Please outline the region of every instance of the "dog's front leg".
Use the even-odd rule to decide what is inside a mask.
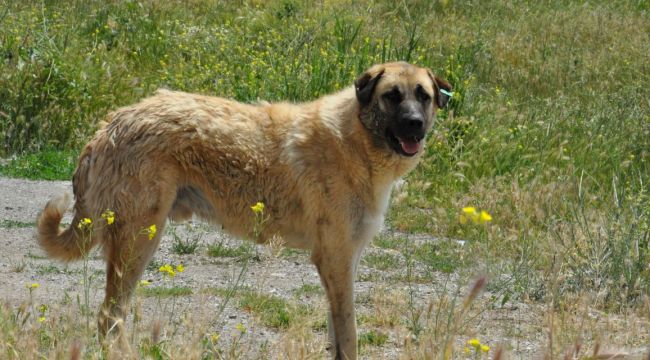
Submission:
[[[313,250],[312,259],[317,268],[329,301],[330,309],[328,324],[330,339],[330,352],[336,360],[353,360],[357,358],[357,345],[356,322],[354,304],[354,281],[357,256],[350,240],[341,242],[322,242]]]

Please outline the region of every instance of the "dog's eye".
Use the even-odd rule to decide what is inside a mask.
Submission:
[[[431,100],[431,96],[425,91],[421,85],[418,85],[416,88],[416,95],[418,98],[422,103],[426,103],[430,101]]]
[[[402,95],[398,89],[394,88],[388,92],[383,94],[384,99],[385,99],[390,102],[396,104],[400,103],[402,100]]]

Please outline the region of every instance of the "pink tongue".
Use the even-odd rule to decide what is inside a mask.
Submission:
[[[420,143],[419,141],[409,140],[399,139],[399,141],[402,147],[402,150],[406,153],[410,155],[412,155],[418,152],[420,148]]]

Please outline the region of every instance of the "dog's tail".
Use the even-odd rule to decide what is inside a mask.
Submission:
[[[66,193],[64,196],[52,200],[47,203],[43,211],[39,216],[37,221],[38,239],[40,245],[49,257],[55,258],[65,261],[70,261],[78,259],[88,253],[95,244],[90,228],[91,224],[84,223],[77,212],[70,226],[66,229],[61,230],[59,226],[63,216],[70,204],[70,195]]]

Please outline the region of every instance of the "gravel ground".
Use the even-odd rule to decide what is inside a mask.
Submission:
[[[202,291],[206,289],[231,287],[240,271],[243,263],[235,258],[217,258],[206,255],[206,246],[220,242],[234,248],[241,243],[209,226],[198,223],[172,225],[167,229],[160,248],[153,259],[154,264],[183,263],[186,270],[174,279],[174,285],[191,287],[194,295],[163,299],[138,296],[135,302],[141,310],[143,320],[138,324],[146,333],[155,319],[170,320],[175,333],[184,326],[183,319],[195,325],[199,321],[205,332],[219,332],[222,336],[220,342],[227,343],[240,336],[236,329],[237,324],[243,324],[247,330],[240,340],[248,356],[253,357],[263,351],[271,357],[280,357],[282,350],[273,346],[286,336],[282,331],[264,326],[251,312],[238,306],[237,300],[231,300],[219,314],[224,298]],[[47,259],[35,240],[34,221],[47,200],[64,192],[71,192],[70,181],[33,181],[18,179],[0,178],[0,298],[14,307],[24,303],[29,297],[26,285],[36,282],[41,285],[34,293],[34,303],[64,308],[82,296],[83,262],[64,264]],[[273,256],[268,247],[258,246],[255,250],[258,255],[256,260],[251,260],[243,281],[244,286],[300,304],[310,305],[321,319],[325,318],[326,301],[320,293],[296,295],[295,291],[305,284],[320,285],[318,275],[306,252],[293,252],[287,256]],[[543,320],[544,304],[521,303],[505,307],[485,309],[479,312],[471,331],[462,339],[479,334],[481,339],[493,345],[504,344],[515,358],[525,359],[538,357],[546,342]],[[411,291],[415,308],[426,308],[429,303],[435,303],[445,294],[454,294],[457,284],[467,284],[459,274],[436,274],[430,282],[410,284],[393,280],[406,273],[403,265],[382,272],[361,263],[359,270],[359,280],[356,284],[357,308],[360,318],[378,315],[377,298],[385,297],[388,302],[395,293],[403,294]],[[396,358],[404,345],[404,326],[394,325],[381,330],[389,336],[385,345],[362,351],[366,358]],[[91,277],[91,307],[96,310],[103,299],[104,277],[104,261],[97,252],[88,261]],[[634,331],[639,339],[649,339],[646,319],[607,318],[608,324],[614,323],[623,330]],[[200,246],[193,255],[176,255],[171,250],[174,234],[183,239],[199,238]],[[157,265],[148,269],[143,278],[152,281],[151,286],[170,285],[157,270]],[[371,246],[364,254],[392,252],[399,257],[399,252]],[[647,347],[638,346],[628,350],[640,358]],[[437,241],[429,236],[413,236],[413,242]],[[314,335],[325,343],[326,332],[321,330]],[[480,298],[487,303],[493,294],[486,292]],[[368,331],[370,326],[360,323],[360,331]],[[62,222],[69,224],[71,217],[69,212]],[[610,339],[614,343],[621,342],[619,335]]]

